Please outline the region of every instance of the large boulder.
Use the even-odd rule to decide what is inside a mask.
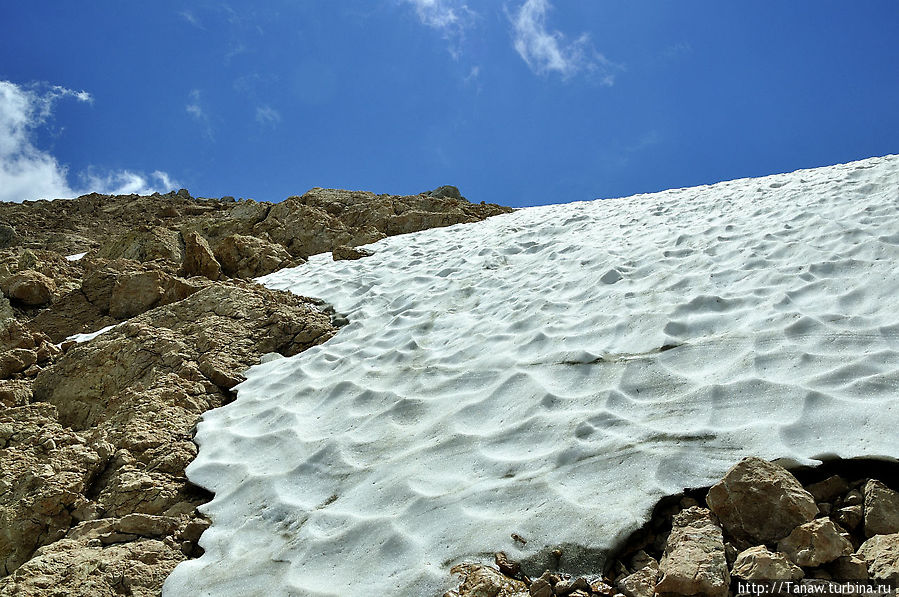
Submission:
[[[39,306],[47,304],[51,301],[56,291],[56,284],[52,279],[39,272],[31,270],[22,270],[4,281],[3,286],[4,292],[8,297],[28,306]]]
[[[683,595],[702,595],[706,597],[723,597],[727,595],[730,579],[725,553],[722,530],[712,516],[710,511],[701,507],[693,506],[682,511],[674,517],[671,530],[660,565],[661,578],[656,587],[656,592]]]
[[[736,538],[757,544],[774,542],[785,537],[797,526],[814,519],[819,511],[813,496],[783,467],[759,458],[751,457],[741,461],[729,470],[721,481],[710,488],[707,497],[707,503],[728,533]]]
[[[899,584],[899,533],[887,535],[877,535],[866,540],[856,552],[857,556],[866,561],[870,578],[891,581]]]
[[[161,260],[180,265],[183,260],[183,250],[181,237],[179,232],[160,226],[144,226],[136,229],[127,231],[106,241],[98,251],[98,256],[104,259],[128,259],[143,262],[155,260]]]
[[[184,234],[184,258],[181,269],[182,274],[188,276],[203,276],[212,280],[220,279],[222,273],[220,264],[216,259],[210,246],[205,237],[194,231]]]
[[[255,237],[234,234],[225,238],[215,249],[215,257],[221,265],[222,271],[228,276],[247,279],[262,276],[282,268],[295,266],[305,262],[300,258],[294,258],[283,246]]]
[[[864,531],[867,538],[875,535],[899,533],[899,493],[890,489],[880,481],[871,479],[867,482],[864,488]]]

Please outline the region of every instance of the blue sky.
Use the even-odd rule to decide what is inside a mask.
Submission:
[[[895,0],[758,2],[602,0],[273,0],[241,3],[99,0],[87,3],[0,0],[0,199],[14,200],[102,191],[151,191],[183,186],[199,197],[229,195],[275,201],[317,185],[407,195],[453,183],[471,200],[518,206],[620,196],[813,167],[899,152],[899,3]]]

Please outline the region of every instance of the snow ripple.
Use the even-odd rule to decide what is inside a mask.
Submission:
[[[349,317],[350,324],[324,345],[252,368],[234,403],[206,414],[198,429],[199,456],[187,470],[191,480],[217,494],[203,509],[215,522],[202,538],[203,557],[180,564],[165,585],[165,595],[434,595],[450,586],[449,564],[486,558],[498,549],[531,562],[538,574],[556,546],[564,546],[561,567],[574,571],[597,568],[605,551],[640,525],[659,496],[711,483],[747,454],[807,464],[824,457],[899,457],[899,156],[889,156],[838,166],[621,199],[529,208],[481,222],[385,239],[370,246],[376,255],[357,261],[332,262],[327,254],[262,279],[267,286],[323,298]],[[512,532],[528,540],[526,546],[512,540]]]

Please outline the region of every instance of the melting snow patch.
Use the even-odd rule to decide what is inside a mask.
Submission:
[[[305,266],[264,277],[265,285],[325,299],[351,322],[324,345],[250,369],[234,403],[206,414],[198,429],[199,455],[187,470],[190,480],[216,493],[203,509],[214,521],[201,540],[204,556],[178,565],[164,587],[169,597],[201,595],[436,596],[451,585],[449,566],[461,560],[485,560],[494,550],[531,561],[538,575],[554,547],[563,545],[562,568],[596,570],[605,550],[640,525],[659,496],[710,483],[745,455],[813,464],[816,455],[899,457],[899,244],[894,242],[899,214],[899,156],[888,156],[840,166],[620,199],[524,209],[476,223],[384,239],[374,256],[358,261],[332,261],[329,255],[313,256]]]
[[[119,324],[114,324],[109,326],[104,327],[94,332],[89,333],[75,334],[68,337],[67,336],[67,340],[73,340],[76,342],[80,343],[89,341],[106,332],[112,329]]]
[[[71,255],[66,256],[65,258],[70,261],[77,261],[81,259],[85,256],[86,256],[87,252],[82,252],[84,253],[79,253]]]

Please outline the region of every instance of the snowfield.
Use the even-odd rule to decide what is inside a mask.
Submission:
[[[323,298],[351,321],[333,339],[294,357],[275,359],[251,369],[234,403],[206,414],[198,430],[199,456],[188,469],[189,479],[217,494],[203,509],[214,521],[200,541],[206,555],[179,565],[165,584],[165,596],[436,596],[454,584],[448,568],[459,561],[487,561],[498,550],[530,562],[538,575],[553,558],[548,551],[563,545],[562,569],[598,572],[603,553],[642,523],[659,497],[712,482],[747,455],[809,464],[826,457],[899,456],[899,155],[836,166],[626,198],[529,208],[476,223],[389,238],[369,246],[376,254],[358,261],[333,262],[328,254],[260,279],[266,286]]]

